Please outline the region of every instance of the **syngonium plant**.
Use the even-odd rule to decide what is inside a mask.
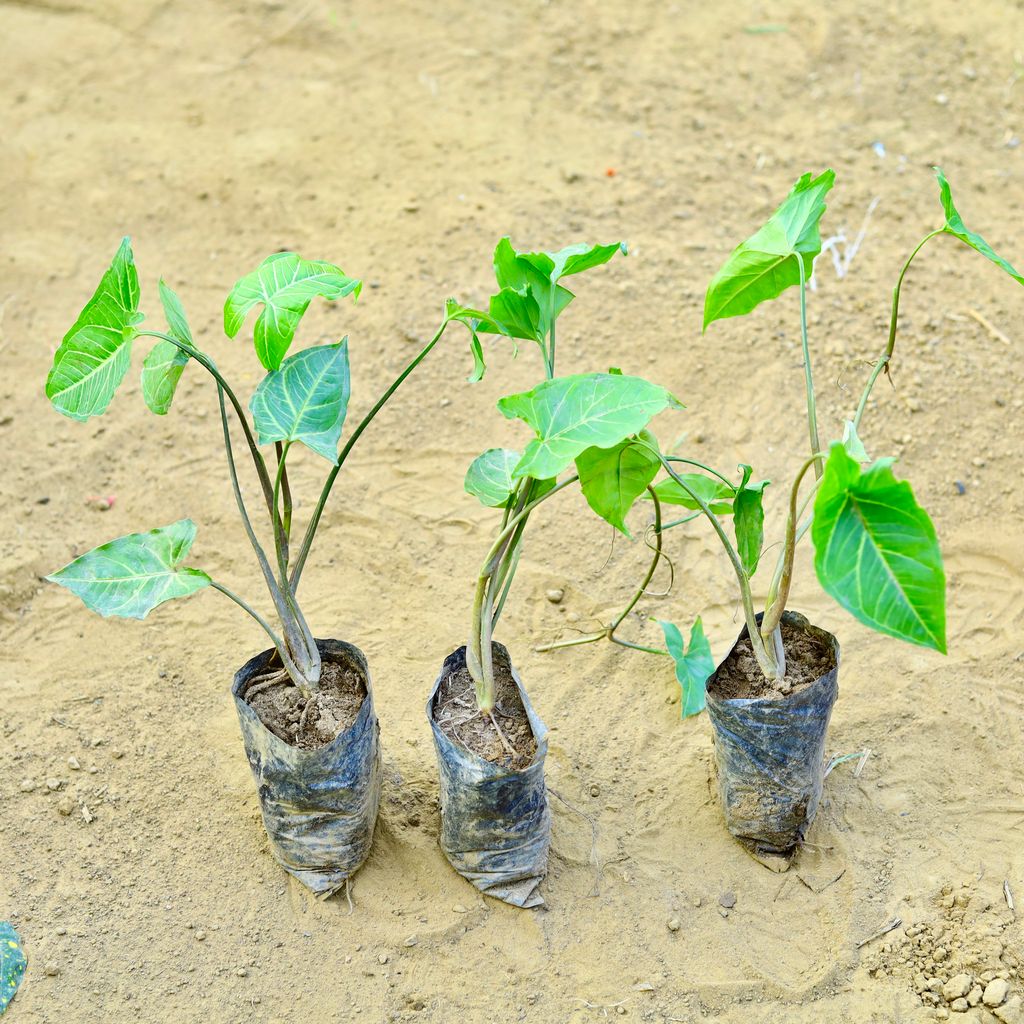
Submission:
[[[882,373],[889,375],[894,357],[902,285],[914,258],[931,239],[950,235],[982,255],[1023,285],[1024,278],[979,235],[967,229],[955,206],[947,179],[936,167],[945,223],[927,234],[904,261],[894,288],[886,347],[870,372],[855,411],[843,426],[842,436],[824,446],[820,440],[806,311],[807,284],[822,246],[818,227],[835,175],[830,169],[816,177],[804,174],[766,224],[734,250],[706,289],[704,329],[717,320],[743,315],[791,287],[798,286],[809,452],[790,484],[785,532],[759,617],[752,584],[765,552],[763,499],[768,481],[754,481],[750,465],[740,465],[738,480],[691,458],[661,455],[652,442],[639,436],[630,442],[636,459],[648,460],[640,482],[651,484],[651,497],[693,513],[658,528],[662,532],[699,516],[706,518],[720,541],[735,572],[746,625],[760,672],[777,683],[786,678],[786,660],[780,625],[790,597],[796,547],[809,531],[814,547],[815,573],[823,589],[854,617],[877,632],[946,653],[945,571],[934,526],[907,482],[894,476],[891,456],[871,460],[859,435],[871,391]],[[683,715],[699,712],[705,705],[705,685],[714,667],[699,616],[693,627],[688,649],[675,625],[661,623],[683,693]],[[548,647],[590,642],[607,635],[606,631]],[[810,472],[814,480],[801,499],[801,489]],[[732,515],[732,538],[722,521]],[[679,463],[688,464],[694,472],[678,473]],[[660,467],[668,475],[652,485]]]
[[[332,263],[306,260],[292,252],[276,252],[236,283],[224,304],[224,332],[235,338],[253,309],[260,307],[252,332],[256,354],[267,372],[248,404],[252,420],[210,356],[197,347],[178,296],[161,280],[158,289],[168,331],[143,329],[139,283],[129,239],[125,238],[96,290],[58,348],[46,384],[46,395],[60,413],[80,422],[105,412],[129,369],[133,344],[139,339],[157,338],[141,367],[141,391],[147,407],[158,416],[168,413],[181,374],[194,361],[215,381],[229,478],[240,517],[268,588],[278,624],[277,628],[248,602],[204,571],[184,564],[197,532],[190,519],[116,539],[87,552],[47,578],[75,592],[89,608],[103,615],[141,619],[161,603],[212,587],[234,601],[259,624],[273,642],[286,674],[308,699],[316,694],[320,676],[320,654],[297,598],[300,580],[333,484],[360,436],[398,388],[434,348],[450,323],[461,322],[469,328],[473,353],[481,352],[473,316],[454,300],[448,300],[439,329],[375,403],[339,448],[350,396],[348,341],[315,346],[287,355],[301,320],[314,298],[332,300],[359,295],[361,284]],[[297,443],[329,462],[330,468],[300,541],[293,546],[293,500],[287,469],[289,456]],[[259,484],[273,546],[269,558],[257,535],[239,484],[228,406],[242,432]],[[261,448],[273,445],[274,461],[270,465]]]
[[[466,662],[474,683],[479,714],[488,715],[502,741],[509,745],[494,717],[495,684],[491,640],[514,578],[528,521],[540,504],[577,482],[593,512],[627,534],[624,516],[651,482],[646,470],[651,461],[657,469],[657,443],[647,428],[652,418],[663,410],[682,406],[667,389],[619,370],[555,377],[557,320],[575,296],[561,282],[568,277],[607,263],[625,245],[574,245],[556,252],[519,252],[504,238],[495,250],[494,267],[500,290],[490,301],[486,318],[478,321],[480,332],[499,330],[510,337],[534,342],[539,349],[546,378],[528,391],[500,398],[498,408],[505,417],[522,421],[534,434],[522,451],[502,448],[488,449],[474,460],[465,476],[465,489],[487,506],[502,510],[502,521],[478,575],[473,599]],[[651,578],[649,573],[632,601],[606,636],[628,647],[638,646],[614,635],[616,627],[640,597]],[[658,495],[650,494],[660,509]]]

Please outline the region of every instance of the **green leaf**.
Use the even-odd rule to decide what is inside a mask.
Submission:
[[[236,336],[250,310],[260,303],[263,307],[255,323],[254,342],[257,354],[263,366],[269,370],[278,369],[293,339],[297,326],[313,298],[320,296],[331,301],[351,294],[357,298],[361,289],[361,281],[346,276],[340,268],[327,262],[304,260],[295,253],[285,252],[272,254],[254,271],[237,282],[226,300],[224,310],[224,330],[229,338]]]
[[[466,491],[488,507],[504,507],[519,482],[513,479],[512,472],[520,457],[520,453],[514,450],[496,448],[485,451],[472,462],[465,476],[464,485]]]
[[[732,500],[736,490],[719,479],[699,473],[678,474],[688,487],[706,503],[714,514],[732,514]],[[655,485],[654,489],[659,499],[664,503],[698,511],[700,507],[687,491],[672,478],[666,478]]]
[[[508,328],[513,336],[540,341],[546,336],[552,320],[557,318],[574,297],[571,292],[555,283],[550,276],[555,267],[552,259],[547,253],[522,253],[515,251],[507,237],[499,241],[494,254],[494,269],[500,292],[491,298],[489,309],[492,316]]]
[[[282,441],[299,441],[333,463],[337,461],[338,447],[350,395],[350,376],[347,342],[346,338],[337,344],[311,347],[285,359],[279,370],[268,373],[258,387],[250,403],[259,444]]]
[[[46,395],[57,410],[72,419],[83,421],[105,412],[129,367],[131,342],[136,333],[135,327],[143,318],[138,309],[140,291],[129,238],[125,237],[95,292],[61,342],[46,382]]]
[[[191,520],[186,519],[143,533],[129,534],[93,549],[46,578],[72,591],[92,610],[104,616],[144,619],[153,608],[168,600],[187,596],[211,584],[211,578],[203,571],[184,567],[180,564],[190,549],[196,533],[196,526]]]
[[[529,443],[514,471],[514,477],[529,476],[538,479],[553,478],[566,468],[585,450],[592,447],[607,448],[642,430],[654,415],[668,407],[682,408],[681,404],[665,389],[638,377],[601,373],[568,376],[545,381],[530,391],[504,397],[498,401],[498,409],[508,418],[520,418],[535,431],[536,438]]]
[[[819,221],[826,208],[824,198],[834,184],[835,174],[830,168],[812,180],[810,173],[803,175],[795,184],[787,197],[767,222],[753,235],[737,247],[712,279],[706,293],[703,324],[705,330],[714,321],[748,313],[763,301],[775,299],[783,290],[800,282],[798,259],[803,261],[805,278],[810,279],[814,261],[821,249]]]
[[[997,254],[981,236],[969,230],[965,225],[953,202],[950,186],[941,169],[934,167],[939,186],[941,201],[944,209],[946,222],[944,230],[978,252],[1007,273],[1019,283],[1024,285],[1024,277],[1006,260]]]
[[[850,420],[845,420],[842,443],[850,456],[860,463],[870,462],[870,458],[863,443],[858,434],[854,423]]]
[[[164,415],[169,411],[178,382],[190,356],[169,341],[159,340],[144,359],[141,377],[143,398],[151,411],[158,415]],[[171,335],[183,343],[195,347],[184,310],[178,297],[161,279],[158,285],[160,298]]]
[[[594,512],[628,537],[632,536],[625,523],[626,514],[655,477],[661,464],[656,454],[637,444],[633,438],[629,438],[610,448],[591,447],[582,452],[575,460],[583,495]],[[648,431],[641,431],[639,436],[641,440],[656,447],[656,440]]]
[[[551,277],[556,281],[564,277],[579,273],[607,263],[616,253],[629,254],[625,242],[603,245],[590,245],[583,243],[569,246],[555,253],[547,253],[554,265]]]
[[[544,337],[540,308],[530,289],[524,288],[521,292],[511,288],[504,288],[489,299],[489,321],[482,323],[479,329],[482,333],[502,333],[514,338],[537,341],[542,344]]]
[[[737,544],[737,550],[743,567],[748,576],[752,576],[756,571],[764,541],[764,525],[763,492],[769,481],[761,481],[754,484],[744,483],[737,491],[733,501],[734,528]]]
[[[839,442],[833,445],[815,502],[812,526],[816,572],[824,589],[859,620],[877,631],[945,653],[945,578],[941,554],[932,521],[916,501],[909,484],[894,477],[890,459],[880,459],[864,472]]]
[[[673,623],[657,620],[663,631],[667,648],[675,663],[676,678],[681,688],[681,718],[698,714],[706,706],[706,682],[715,669],[709,644],[703,630],[702,620],[699,616],[695,621],[691,630],[688,649],[684,649],[684,643],[680,630]]]
[[[4,1013],[19,988],[27,966],[27,961],[18,934],[9,922],[3,921],[0,925],[0,1016]]]
[[[467,379],[471,384],[481,381],[486,371],[486,365],[478,331],[482,330],[492,333],[509,334],[508,330],[492,318],[489,313],[463,306],[454,299],[450,298],[446,300],[445,318],[446,322],[461,322],[470,333],[470,348],[474,361],[474,369]]]

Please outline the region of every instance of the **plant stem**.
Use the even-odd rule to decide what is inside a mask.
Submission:
[[[212,375],[220,387],[228,397],[241,424],[261,485],[268,510],[273,516],[272,499],[272,486],[265,460],[260,452],[253,436],[246,416],[236,396],[211,359],[199,350],[182,342],[171,335],[154,331],[138,331],[136,335],[153,337],[169,342],[198,362]]]
[[[945,232],[945,227],[934,231],[925,236],[908,257],[902,268],[893,291],[888,339],[885,351],[874,367],[860,399],[853,422],[854,428],[858,430],[865,411],[868,399],[877,380],[883,371],[890,376],[890,364],[894,350],[897,332],[900,297],[903,280],[914,258],[929,240]]]
[[[215,580],[210,579],[211,586],[228,597],[248,614],[260,625],[270,638],[279,655],[286,670],[294,682],[299,675],[298,670],[287,651],[285,644],[265,619],[243,599],[232,591]]]
[[[780,624],[788,599],[791,585],[796,543],[796,532],[799,515],[797,506],[800,486],[808,469],[825,457],[820,453],[816,453],[804,462],[793,483],[790,494],[790,506],[786,529],[783,565],[777,592],[767,605],[760,628],[761,638],[766,641],[770,638]]]
[[[282,508],[282,521],[286,546],[290,538],[293,504],[289,481],[286,469],[283,469],[281,480]],[[284,447],[281,441],[275,443],[275,452],[279,467],[284,463]],[[286,549],[286,562],[287,560],[287,547]]]
[[[427,356],[441,338],[450,321],[446,319],[428,343],[405,368],[383,394],[358,425],[343,448],[335,465],[328,475],[305,533],[302,544],[292,570],[291,579],[292,593],[296,592],[321,518],[333,485],[350,452],[365,429],[405,380]]]
[[[233,493],[247,535],[256,556],[285,634],[285,647],[290,651],[300,652],[304,655],[296,660],[282,655],[282,661],[296,685],[307,695],[314,689],[319,679],[320,665],[319,653],[309,637],[309,632],[303,620],[292,612],[293,598],[291,603],[286,599],[275,577],[265,553],[255,534],[242,497],[235,465],[228,418],[224,398],[224,388],[218,383],[218,398],[226,456]]]
[[[764,674],[770,678],[775,678],[779,667],[774,652],[767,649],[761,637],[756,619],[749,578],[735,549],[718,518],[704,500],[675,471],[670,464],[670,458],[662,455],[656,448],[650,445],[645,445],[659,460],[669,475],[693,500],[708,519],[719,538],[733,567],[740,589],[744,614],[753,651],[756,659]]]
[[[273,488],[273,524],[274,538],[281,586],[284,591],[288,591],[288,557],[286,529],[279,506],[282,484],[286,477],[286,460],[291,444],[290,440],[283,445],[277,444],[278,455],[277,470],[275,476]]]
[[[796,254],[800,277],[800,312],[801,338],[804,366],[808,428],[811,454],[820,452],[820,447],[816,409],[816,401],[808,336],[806,302],[806,289],[805,270],[801,254]],[[822,470],[819,464],[814,462],[816,477],[820,479]]]

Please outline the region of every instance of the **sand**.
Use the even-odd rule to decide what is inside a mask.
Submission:
[[[1024,785],[1021,770],[1024,652],[1021,329],[1024,291],[949,238],[925,253],[906,284],[895,390],[880,383],[862,433],[872,455],[894,454],[936,522],[950,572],[948,658],[871,635],[820,593],[803,549],[791,605],[840,637],[843,660],[829,751],[873,751],[859,778],[848,761],[831,773],[810,844],[788,875],[768,873],[726,835],[714,790],[707,716],[680,722],[677,685],[666,661],[601,645],[542,655],[534,646],[608,620],[642,572],[643,545],[615,542],[575,494],[551,501],[533,526],[500,632],[550,732],[554,838],[544,911],[521,912],[482,898],[449,868],[437,846],[436,767],[423,703],[445,655],[466,640],[473,582],[497,518],[461,491],[464,468],[483,447],[526,442],[493,405],[539,377],[537,353],[488,342],[489,376],[471,387],[466,339],[454,331],[364,436],[334,494],[301,591],[315,633],[357,642],[371,662],[387,775],[375,846],[347,901],[316,902],[272,862],[228,689],[233,671],[266,645],[257,627],[214,591],[159,608],[146,623],[101,620],[41,577],[95,543],[191,515],[200,526],[192,562],[266,606],[225,477],[214,389],[190,366],[166,420],[146,412],[134,372],[104,418],[77,425],[51,411],[41,390],[52,354],[125,232],[133,235],[150,323],[158,324],[157,277],[179,290],[201,344],[246,397],[261,378],[247,335],[230,342],[219,331],[222,301],[234,281],[279,247],[334,261],[368,283],[359,305],[314,303],[300,331],[304,345],[351,337],[354,423],[436,327],[446,295],[478,304],[490,293],[490,251],[503,233],[523,248],[628,239],[632,255],[579,281],[578,300],[559,323],[562,372],[621,367],[670,387],[688,407],[653,424],[660,437],[771,479],[768,532],[780,534],[785,489],[805,448],[796,295],[700,335],[702,290],[731,247],[761,222],[800,173],[834,165],[840,178],[824,224],[852,237],[879,196],[862,248],[844,279],[823,259],[810,305],[823,435],[836,437],[884,340],[889,291],[903,257],[941,217],[929,165],[945,167],[967,223],[1018,264],[1024,263],[1020,148],[1024,11],[1015,3],[670,4],[278,3],[8,0],[0,5],[3,158],[0,162],[0,638],[0,916],[19,927],[31,961],[11,1021],[259,1022],[704,1020],[735,1024],[927,1021],[904,929],[926,923],[947,954],[934,970],[1004,971],[1018,994],[1024,939],[1003,898],[1003,879],[1024,902]],[[700,611],[718,659],[739,631],[728,564],[697,522],[667,539],[678,571],[671,595],[644,598],[624,635],[656,643],[655,615],[687,626]],[[297,517],[310,512],[326,463],[312,454],[296,460]],[[859,949],[857,944],[897,916],[904,927]]]

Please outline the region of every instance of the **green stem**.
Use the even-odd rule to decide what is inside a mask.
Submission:
[[[213,362],[206,354],[170,335],[154,331],[138,331],[137,335],[154,337],[169,342],[198,362],[211,374],[230,401],[242,427],[261,485],[269,512],[273,515],[272,496],[272,486],[265,460],[260,452],[253,436],[246,416],[236,396]]]
[[[282,473],[281,485],[282,501],[282,522],[286,544],[290,540],[293,506],[292,496],[286,468]],[[281,441],[275,443],[275,451],[279,467],[284,461],[284,447]]]
[[[945,227],[934,231],[925,236],[908,257],[901,270],[892,297],[889,331],[886,348],[871,374],[860,399],[853,422],[855,430],[859,428],[871,392],[878,378],[884,370],[886,376],[890,374],[890,364],[894,351],[897,333],[899,308],[902,283],[914,258],[929,240],[945,232]]]
[[[349,454],[363,432],[405,380],[426,357],[439,341],[450,321],[446,319],[429,342],[404,369],[358,425],[343,448],[335,465],[327,477],[304,536],[302,544],[292,570],[291,581],[291,590],[296,592],[321,518],[333,485]]]
[[[212,587],[225,595],[240,607],[260,625],[270,638],[290,676],[295,680],[299,674],[296,666],[287,651],[286,646],[264,617],[260,614],[238,595],[212,578],[210,582]]]
[[[813,465],[823,460],[824,456],[820,453],[816,453],[804,462],[793,483],[790,494],[790,505],[785,535],[783,566],[777,593],[767,606],[761,624],[760,631],[762,639],[766,641],[770,638],[780,624],[789,597],[797,538],[796,533],[799,515],[797,506],[800,486],[807,471]]]
[[[806,301],[806,289],[805,270],[801,254],[796,254],[800,278],[800,312],[801,338],[804,366],[808,428],[810,443],[810,450],[812,454],[821,451],[816,410],[816,401],[808,336]],[[817,478],[821,477],[822,467],[815,461],[815,471]]]
[[[283,590],[288,592],[288,559],[286,530],[279,506],[282,485],[286,472],[286,459],[291,446],[291,441],[284,443],[283,448],[278,444],[279,455],[273,488],[273,507],[274,511],[273,522],[274,539],[280,577],[280,583]]]

